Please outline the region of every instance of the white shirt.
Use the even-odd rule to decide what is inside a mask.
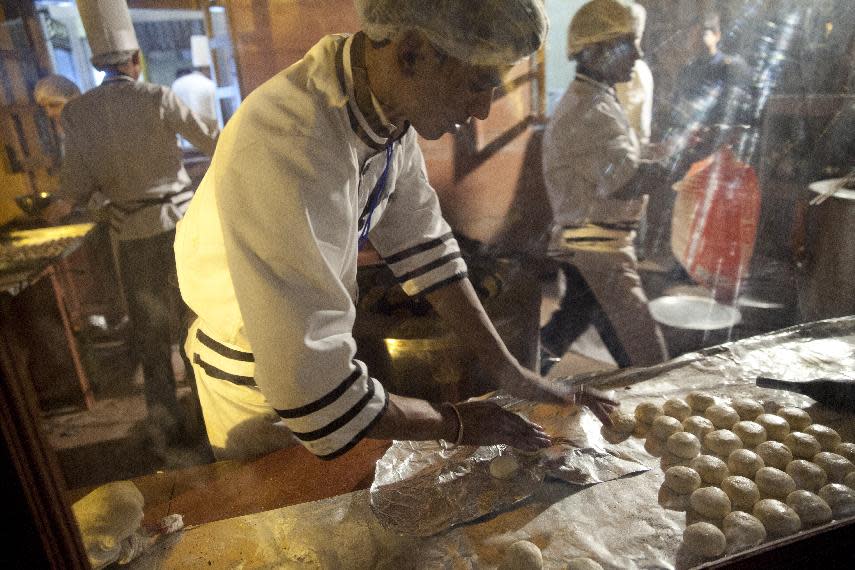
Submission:
[[[216,108],[216,84],[210,79],[197,70],[176,79],[172,85],[172,89],[179,98],[200,118],[208,124],[216,128],[218,122]]]
[[[616,85],[616,91],[618,99],[623,107],[629,120],[630,124],[635,131],[642,144],[649,142],[651,133],[654,82],[651,70],[646,62],[638,58],[635,63],[630,81]]]
[[[220,341],[253,353],[255,382],[286,425],[309,450],[323,457],[338,453],[360,439],[384,410],[388,399],[383,388],[354,357],[355,347],[352,331],[355,315],[358,220],[385,165],[385,152],[371,147],[353,128],[362,115],[351,97],[352,83],[349,54],[352,38],[325,36],[305,57],[255,90],[239,108],[223,132],[210,167],[179,227],[175,247],[179,281],[183,298],[198,315],[204,332]],[[466,268],[448,224],[443,220],[435,192],[428,183],[424,161],[412,128],[395,145],[384,197],[373,213],[370,240],[410,295],[424,293],[466,276]],[[369,131],[367,135],[385,143],[385,137]]]
[[[555,221],[562,225],[578,225],[590,223],[620,224],[639,221],[646,201],[642,198],[626,200],[613,198],[633,177],[638,169],[640,158],[639,142],[612,88],[577,72],[576,78],[562,98],[549,121],[544,135],[543,150],[543,169],[545,182]]]

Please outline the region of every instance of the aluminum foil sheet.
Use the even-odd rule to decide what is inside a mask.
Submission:
[[[578,485],[593,485],[649,469],[630,452],[612,450],[601,434],[601,424],[587,408],[538,404],[524,401],[502,394],[496,394],[487,398],[505,408],[518,413],[540,424],[550,435],[565,438],[563,443],[535,453],[525,453],[503,445],[475,447],[459,447],[448,451],[436,442],[395,442],[377,464],[370,493],[371,507],[381,524],[390,530],[412,536],[432,536],[454,527],[512,507],[533,495],[547,477]],[[520,467],[510,479],[499,479],[490,474],[490,463],[501,455],[513,455]]]

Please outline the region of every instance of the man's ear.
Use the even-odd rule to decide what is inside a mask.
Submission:
[[[397,49],[397,61],[399,69],[402,75],[406,77],[412,77],[416,72],[418,67],[425,56],[425,49],[427,45],[425,38],[418,31],[411,30],[404,33],[398,42]]]

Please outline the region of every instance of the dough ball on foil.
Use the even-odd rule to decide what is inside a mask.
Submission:
[[[715,427],[710,420],[702,416],[690,416],[683,421],[683,430],[696,436],[701,442],[707,434],[715,430]]]
[[[794,480],[797,489],[810,491],[815,493],[823,486],[827,483],[827,476],[824,470],[810,461],[800,459],[791,461],[787,466],[785,470]]]
[[[854,463],[855,463],[855,444],[848,442],[843,442],[834,447],[833,452],[846,458]]]
[[[855,472],[850,472],[844,479],[844,485],[850,488],[851,489],[855,489]]]
[[[812,435],[796,431],[790,433],[785,437],[783,442],[791,451],[795,458],[810,459],[821,451],[821,446],[817,439]]]
[[[775,441],[766,441],[756,446],[754,450],[763,460],[766,466],[778,468],[783,470],[793,459],[792,452],[782,443]]]
[[[841,443],[841,438],[836,430],[820,424],[812,424],[804,429],[803,432],[814,436],[819,442],[823,451],[833,451],[835,447]]]
[[[790,427],[791,431],[795,431],[800,432],[807,427],[812,424],[812,420],[809,414],[800,408],[794,407],[785,407],[778,409],[776,413],[787,421]]]
[[[691,461],[690,466],[693,469],[699,474],[703,482],[713,485],[720,485],[723,479],[729,475],[728,469],[726,463],[718,457],[707,455],[700,455]]]
[[[722,519],[725,515],[731,511],[731,503],[727,494],[718,487],[709,486],[700,488],[691,493],[690,503],[694,511],[705,518],[716,520]]]
[[[704,522],[699,522],[687,526],[683,534],[683,544],[690,551],[696,555],[705,558],[714,558],[719,556],[725,552],[726,540],[724,533],[718,528],[712,524]]]
[[[692,391],[686,396],[686,401],[694,411],[703,413],[706,409],[715,403],[714,397],[706,393],[698,391]]]
[[[737,422],[730,430],[741,439],[745,448],[753,448],[767,440],[767,436],[765,428],[756,422],[748,420]]]
[[[733,553],[748,549],[758,545],[764,541],[766,537],[766,530],[762,523],[755,517],[747,512],[739,511],[733,511],[726,516],[723,520],[722,526],[723,532],[726,538],[728,552]]]
[[[830,483],[842,483],[847,475],[855,470],[855,464],[844,457],[832,452],[820,452],[813,457],[812,461],[826,473]]]
[[[743,476],[728,476],[721,482],[721,488],[728,496],[731,501],[731,507],[734,511],[738,510],[740,511],[751,512],[753,506],[760,498],[760,493],[756,484],[750,479]]]
[[[731,453],[728,457],[727,463],[730,474],[746,477],[753,480],[757,471],[765,466],[763,460],[755,453],[746,449],[737,449]]]
[[[684,432],[677,432],[668,437],[666,444],[667,449],[677,457],[687,459],[691,459],[700,454],[701,446],[699,439],[692,434]]]
[[[662,408],[657,404],[650,402],[643,402],[637,406],[634,412],[634,415],[637,421],[648,425],[652,423],[656,417],[662,415]]]
[[[515,457],[511,455],[501,455],[491,460],[489,467],[490,474],[495,478],[505,480],[512,478],[519,471],[519,463]]]
[[[831,507],[835,519],[850,517],[849,516],[855,515],[855,490],[841,484],[830,483],[824,486],[819,490],[818,495]]]
[[[593,559],[585,557],[579,557],[568,560],[567,570],[603,570],[603,567]]]
[[[541,551],[539,547],[531,542],[523,540],[520,540],[510,545],[505,551],[499,570],[541,570],[543,567],[543,559]]]
[[[741,421],[753,421],[758,416],[764,412],[763,406],[755,400],[744,398],[737,398],[731,404],[732,408],[737,412]]]
[[[735,409],[730,406],[722,404],[715,404],[708,407],[704,412],[704,416],[710,420],[718,429],[729,429],[740,420],[740,418]]]
[[[734,451],[743,447],[743,444],[739,437],[729,430],[725,429],[719,429],[707,434],[704,439],[704,448],[709,452],[720,457],[727,458]]]
[[[676,493],[682,495],[691,493],[700,487],[702,480],[700,475],[692,468],[685,466],[673,466],[665,471],[665,476],[664,485]]]
[[[691,408],[684,400],[673,398],[666,401],[663,406],[663,413],[676,419],[682,422],[691,415]]]
[[[809,491],[803,490],[797,490],[786,496],[786,504],[792,508],[798,515],[804,527],[812,526],[825,523],[832,520],[833,514],[831,509],[825,501],[817,495]]]
[[[782,441],[790,431],[790,427],[786,420],[783,418],[774,414],[760,414],[754,421],[764,427],[766,431],[768,440]]]
[[[612,422],[610,429],[616,433],[623,435],[629,435],[635,430],[636,422],[634,415],[616,408],[609,416]]]
[[[670,416],[660,415],[653,420],[649,434],[650,435],[664,441],[673,434],[682,430],[682,425],[680,421]]]
[[[792,477],[782,470],[772,467],[763,467],[756,472],[755,481],[763,498],[772,498],[781,500],[785,499],[788,494],[796,490],[796,484]]]
[[[773,537],[780,537],[789,535],[797,532],[801,527],[801,522],[796,512],[786,504],[776,499],[762,499],[755,504],[752,514],[762,523],[766,530],[768,536]]]

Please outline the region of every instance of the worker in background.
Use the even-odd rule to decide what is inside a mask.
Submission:
[[[72,81],[64,76],[56,74],[51,74],[39,80],[36,84],[34,90],[34,100],[43,109],[45,113],[54,123],[61,138],[64,136],[60,120],[61,113],[68,101],[80,96],[81,92],[77,85]]]
[[[218,122],[216,107],[216,84],[210,77],[210,71],[211,59],[206,36],[191,36],[191,54],[193,69],[180,69],[171,87],[180,100],[186,105],[213,130],[217,128]]]
[[[649,143],[651,134],[654,82],[651,70],[645,60],[640,57],[635,61],[630,81],[616,84],[616,90],[618,98],[629,120],[630,124],[635,131],[642,145]],[[641,43],[646,23],[646,10],[640,3],[634,2],[630,5],[635,26],[637,49],[641,53]]]
[[[717,13],[706,13],[691,29],[694,58],[690,63],[681,69],[676,80],[669,139],[685,141],[674,145],[685,149],[674,172],[681,174],[694,162],[711,154],[723,141],[729,138],[728,128],[750,122],[751,98],[748,89],[748,68],[741,56],[726,54],[718,48],[722,36],[720,18]]]
[[[556,236],[563,259],[573,258],[562,266],[566,281],[566,291],[559,308],[541,331],[543,360],[559,358],[590,324],[594,324],[618,366],[647,366],[663,361],[667,356],[662,334],[649,312],[637,268],[637,259],[633,241],[646,204],[646,197],[639,183],[643,174],[640,167],[649,148],[642,146],[616,96],[614,84],[629,81],[636,60],[640,57],[635,24],[630,8],[616,0],[592,0],[580,8],[571,21],[568,32],[568,55],[577,62],[576,76],[551,117],[545,131],[543,146],[544,177],[557,228]]]
[[[245,458],[299,443],[324,460],[340,456],[363,438],[446,441],[474,445],[503,443],[531,451],[551,444],[542,428],[488,401],[437,404],[390,394],[355,355],[354,335],[357,252],[370,240],[409,295],[425,295],[462,343],[505,390],[525,398],[562,403],[575,398],[522,367],[503,344],[475,294],[457,244],[429,184],[416,134],[435,140],[474,118],[486,119],[494,92],[510,67],[539,48],[548,30],[541,0],[440,0],[427,10],[422,0],[355,0],[363,31],[323,37],[301,60],[252,92],[229,121],[209,169],[179,229],[175,245],[181,294],[198,316],[188,336],[187,350],[193,360],[209,439],[217,457]],[[613,403],[594,398],[586,400],[603,419]]]
[[[86,203],[96,193],[104,198],[113,232],[118,241],[119,266],[132,326],[135,351],[142,363],[150,426],[157,427],[169,442],[180,443],[184,435],[184,417],[176,396],[176,384],[171,364],[172,326],[177,298],[173,247],[175,225],[187,209],[192,193],[177,142],[178,133],[189,140],[205,154],[212,155],[218,134],[195,115],[169,88],[140,81],[141,55],[126,6],[111,15],[111,25],[102,24],[105,12],[116,6],[91,3],[81,7],[81,15],[93,53],[92,64],[106,74],[102,84],[67,104],[62,114],[62,123],[66,136],[66,152],[61,171],[60,200],[50,206],[53,217],[60,217],[74,206]]]

